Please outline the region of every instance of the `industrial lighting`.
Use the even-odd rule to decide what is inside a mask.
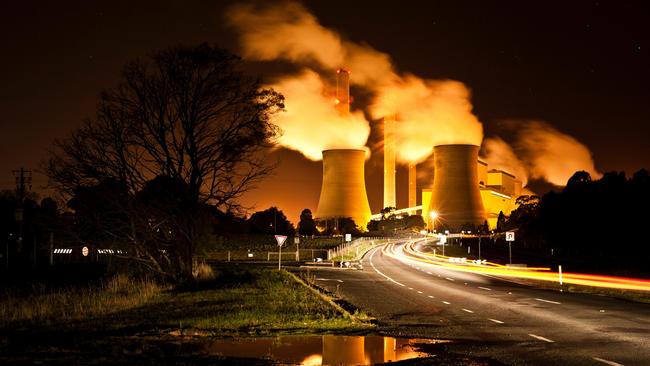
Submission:
[[[430,215],[431,221],[431,229],[434,233],[435,231],[435,221],[438,216],[438,214],[437,212],[432,210],[429,215]]]

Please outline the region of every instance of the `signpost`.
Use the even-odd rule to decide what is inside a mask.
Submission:
[[[445,245],[447,241],[447,235],[440,235],[439,238],[439,243],[442,244],[443,251],[442,252],[442,256],[446,255],[445,254]]]
[[[286,240],[287,238],[287,236],[281,235],[275,235],[275,238],[279,248],[278,257],[278,270],[281,270],[281,250],[282,246]]]
[[[351,234],[347,233],[349,234],[345,234],[345,240],[346,242],[350,242],[352,239]]]
[[[509,263],[512,264],[511,244],[515,239],[515,233],[513,232],[506,232],[506,241],[508,242],[509,248]]]

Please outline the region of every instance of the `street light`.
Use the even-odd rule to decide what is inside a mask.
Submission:
[[[435,211],[430,211],[431,225],[431,231],[434,232],[435,230],[435,221],[438,216],[438,213]]]

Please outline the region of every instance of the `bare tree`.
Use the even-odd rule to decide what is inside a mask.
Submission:
[[[154,54],[150,60],[135,60],[124,67],[121,85],[102,93],[95,118],[88,120],[65,140],[56,141],[52,157],[47,163],[47,171],[56,189],[71,195],[80,187],[90,187],[113,181],[125,190],[111,203],[112,210],[121,211],[122,224],[110,226],[97,223],[105,235],[129,244],[131,257],[146,264],[157,271],[181,278],[191,275],[193,250],[200,235],[197,226],[203,205],[212,205],[224,209],[238,208],[237,199],[274,168],[265,161],[263,151],[273,143],[279,129],[270,122],[273,115],[283,109],[283,97],[272,90],[262,89],[258,81],[239,71],[240,60],[225,50],[203,44],[195,47],[177,46]],[[167,178],[150,190],[157,193],[156,199],[141,199],[139,195],[157,176]],[[173,186],[182,190],[175,196],[164,193]],[[166,238],[159,235],[161,227],[166,227]]]

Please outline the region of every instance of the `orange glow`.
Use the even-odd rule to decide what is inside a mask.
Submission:
[[[382,253],[388,256],[401,261],[416,261],[433,265],[447,269],[465,272],[475,273],[505,277],[546,281],[551,282],[559,282],[559,274],[545,267],[512,267],[490,262],[478,264],[464,258],[455,258],[421,252],[416,246],[417,241],[413,241],[397,249],[396,244],[388,244],[382,248]],[[562,275],[563,283],[605,288],[645,291],[650,291],[650,280],[645,279],[574,273],[566,273]]]

